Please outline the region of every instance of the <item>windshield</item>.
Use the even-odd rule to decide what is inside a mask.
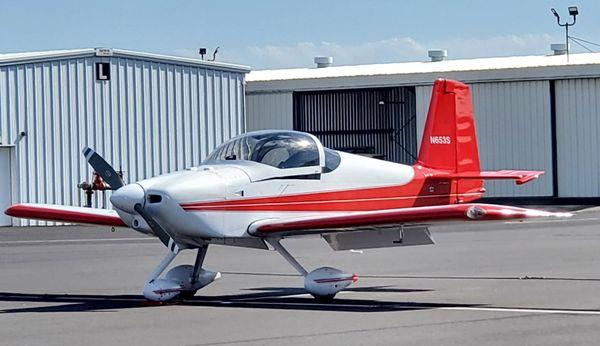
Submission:
[[[214,151],[208,158],[208,160],[246,160],[261,163],[281,169],[317,166],[319,165],[319,151],[318,146],[314,139],[309,135],[297,132],[283,131],[281,132],[251,133],[237,137],[223,144]]]

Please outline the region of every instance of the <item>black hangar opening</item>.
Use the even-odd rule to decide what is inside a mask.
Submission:
[[[412,164],[416,161],[417,149],[415,87],[393,87],[364,89],[294,92],[293,97],[293,124],[295,130],[312,133],[320,139],[324,146],[333,149],[372,157],[399,163]]]

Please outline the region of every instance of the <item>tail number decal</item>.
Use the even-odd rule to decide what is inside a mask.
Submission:
[[[449,136],[430,136],[430,144],[442,144],[447,145],[451,144],[451,137]]]

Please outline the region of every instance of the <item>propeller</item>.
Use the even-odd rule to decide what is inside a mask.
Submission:
[[[117,172],[97,153],[92,149],[88,147],[85,147],[82,152],[85,157],[87,161],[102,179],[110,186],[112,190],[117,190],[124,185],[123,181]]]
[[[146,222],[153,232],[160,240],[173,254],[177,254],[182,247],[175,241],[173,237],[154,217],[145,207],[145,192],[143,187],[137,183],[125,185],[120,177],[110,164],[109,164],[97,153],[93,149],[86,147],[82,152],[87,161],[102,179],[110,186],[112,190],[116,190],[110,198],[112,204],[119,209],[125,212],[132,214],[137,213]]]
[[[177,254],[180,249],[180,247],[170,234],[166,231],[142,205],[140,202],[134,205],[134,210],[143,218],[154,233],[160,240],[173,254]]]

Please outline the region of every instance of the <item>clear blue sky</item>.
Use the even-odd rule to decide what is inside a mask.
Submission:
[[[448,48],[450,58],[508,55],[545,54],[551,42],[562,42],[564,33],[557,25],[549,9],[554,6],[566,18],[568,5],[578,5],[581,13],[572,35],[596,42],[600,41],[600,1],[543,1],[539,0],[471,1],[464,0],[444,1],[423,0],[417,1],[336,1],[284,0],[244,1],[225,0],[217,1],[133,1],[121,0],[65,1],[13,1],[3,0],[0,7],[0,53],[103,46],[178,55],[194,56],[200,46],[221,47],[218,59],[250,65],[258,69],[282,67],[311,66],[313,55],[334,55],[335,65],[418,60],[424,59],[428,48]]]

